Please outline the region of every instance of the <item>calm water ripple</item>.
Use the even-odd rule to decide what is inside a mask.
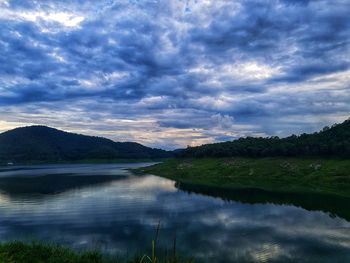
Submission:
[[[254,191],[225,193],[221,190],[205,189],[177,184],[173,181],[151,175],[139,176],[133,175],[125,169],[148,164],[115,164],[111,165],[51,165],[15,167],[0,170],[0,240],[48,240],[72,246],[77,249],[96,248],[109,253],[129,254],[148,249],[155,232],[156,225],[161,222],[160,237],[160,251],[170,250],[176,233],[178,252],[196,257],[198,261],[221,262],[350,262],[350,215],[349,200],[326,200],[329,207],[316,203],[321,197],[278,196]]]

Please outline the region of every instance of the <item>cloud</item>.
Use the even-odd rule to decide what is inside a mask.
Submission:
[[[0,1],[0,105],[1,131],[22,123],[38,123],[105,136],[118,140],[135,140],[151,146],[173,148],[250,135],[284,135],[317,130],[323,126],[346,119],[349,112],[349,83],[350,50],[349,46],[350,22],[347,12],[350,7],[348,1],[299,1],[283,0],[255,1],[176,1],[164,2],[142,1],[47,1],[8,1]]]

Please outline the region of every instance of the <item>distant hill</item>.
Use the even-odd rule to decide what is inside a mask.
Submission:
[[[52,162],[61,161],[72,161],[92,159],[144,158],[155,158],[170,157],[171,153],[163,150],[150,148],[134,142],[115,142],[105,138],[89,136],[71,133],[44,126],[30,126],[28,127],[17,128],[0,134],[0,163],[15,162],[13,163],[36,161]]]
[[[239,156],[254,157],[277,156],[329,156],[350,157],[350,118],[341,124],[336,124],[331,127],[325,127],[322,131],[311,134],[302,134],[299,136],[294,135],[281,139],[277,137],[261,138],[257,138],[249,137],[227,142],[202,145],[197,147],[189,147],[183,151],[177,152],[176,156],[183,157],[218,157]]]

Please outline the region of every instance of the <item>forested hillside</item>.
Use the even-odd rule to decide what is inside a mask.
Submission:
[[[189,147],[186,149],[177,153],[177,156],[182,157],[216,157],[237,156],[256,157],[279,156],[329,156],[350,157],[350,118],[341,124],[336,124],[331,127],[326,127],[322,129],[322,131],[311,134],[302,134],[299,136],[294,135],[281,139],[277,137],[259,138],[248,137],[222,143],[208,144],[196,147]]]
[[[115,142],[105,138],[88,136],[61,131],[56,129],[43,126],[32,126],[28,127],[18,128],[0,134],[0,163],[13,162],[42,161],[71,161],[91,159],[106,159],[129,158],[159,158],[171,156],[171,153],[163,150],[150,148],[134,142]]]

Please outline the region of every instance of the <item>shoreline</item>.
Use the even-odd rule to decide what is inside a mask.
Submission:
[[[231,189],[235,190],[251,188],[284,193],[300,193],[305,194],[310,193],[332,195],[340,196],[350,198],[350,160],[342,159],[316,158],[318,157],[306,158],[285,157],[253,158],[229,157],[231,158],[186,158],[170,159],[158,164],[147,167],[131,169],[137,173],[145,173],[152,174],[174,180],[181,183],[212,187],[220,187],[224,189]]]
[[[152,248],[146,250],[151,252],[149,253],[139,253],[132,255],[110,255],[102,253],[98,250],[76,250],[67,246],[61,245],[57,243],[45,242],[39,241],[41,242],[32,241],[34,242],[24,242],[15,240],[17,241],[8,241],[0,242],[0,262],[23,263],[33,263],[42,262],[59,263],[63,262],[72,263],[138,263],[146,262],[169,263],[191,263],[195,262],[191,259],[181,257],[177,254],[163,255],[159,256],[156,252],[155,241],[152,241]]]
[[[9,168],[19,166],[41,165],[48,165],[67,164],[115,164],[134,163],[138,163],[157,162],[161,162],[167,159],[156,159],[158,158],[153,159],[149,159],[145,158],[147,159],[90,159],[86,160],[68,161],[32,161],[15,163],[8,165],[9,164],[0,163],[0,168]]]

